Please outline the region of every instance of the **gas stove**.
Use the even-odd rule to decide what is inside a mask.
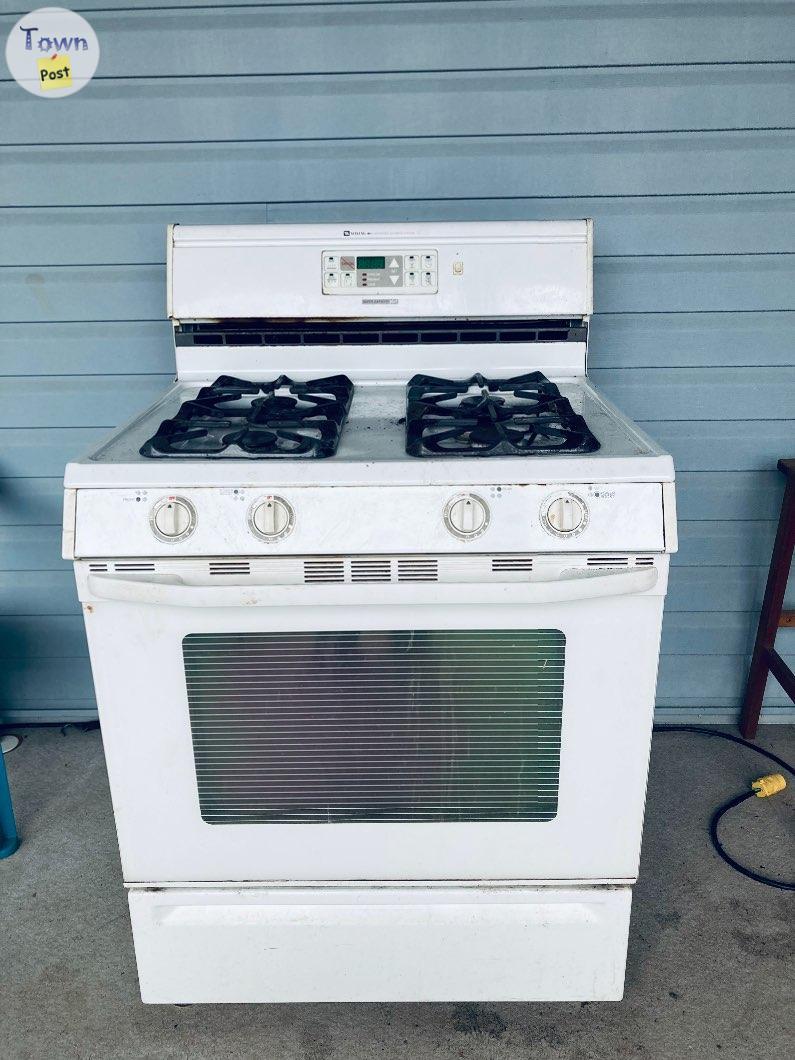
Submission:
[[[670,553],[677,549],[672,459],[592,385],[586,369],[592,294],[592,225],[585,221],[480,224],[173,227],[168,232],[168,310],[174,334],[177,380],[152,404],[65,470],[64,555],[74,562],[101,718],[143,999],[151,1002],[603,1000],[621,997],[632,885],[636,879],[660,632]]]

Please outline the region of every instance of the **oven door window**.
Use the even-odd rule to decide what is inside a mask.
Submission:
[[[182,640],[201,818],[212,824],[363,822],[422,822],[551,821],[557,813],[564,673],[565,637],[558,629],[532,630],[449,630],[190,634]]]

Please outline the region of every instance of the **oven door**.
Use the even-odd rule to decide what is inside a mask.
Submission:
[[[667,560],[644,569],[585,572],[562,566],[556,577],[507,584],[263,585],[250,582],[220,585],[217,578],[185,577],[88,572],[88,563],[77,564],[125,877],[128,883],[284,881],[629,880],[637,873]]]

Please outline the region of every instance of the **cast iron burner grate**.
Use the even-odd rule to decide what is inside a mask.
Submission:
[[[412,456],[465,456],[575,454],[589,453],[599,449],[599,444],[582,417],[576,413],[556,385],[538,371],[506,379],[486,379],[479,373],[466,380],[449,380],[416,374],[407,385],[406,452]]]
[[[195,399],[184,402],[175,416],[162,422],[155,435],[142,446],[140,452],[144,457],[215,458],[320,458],[334,455],[350,408],[354,387],[350,379],[342,374],[301,382],[282,376],[272,382],[253,382],[222,375],[210,385],[201,389]]]

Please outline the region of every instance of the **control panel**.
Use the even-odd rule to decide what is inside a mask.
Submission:
[[[398,291],[404,294],[435,294],[438,290],[438,252],[432,249],[401,250],[396,252],[367,250],[360,252],[347,248],[343,250],[323,250],[322,255],[322,290],[324,294],[362,294],[368,292],[379,294],[393,293]]]
[[[187,487],[171,494],[149,489],[80,489],[77,496],[75,555],[82,557],[268,555],[283,554],[301,555],[385,552],[409,553],[520,552],[578,552],[663,551],[666,546],[663,515],[663,490],[660,483],[575,484],[481,485],[471,492],[448,485],[388,487],[280,487],[278,495],[258,487]]]

